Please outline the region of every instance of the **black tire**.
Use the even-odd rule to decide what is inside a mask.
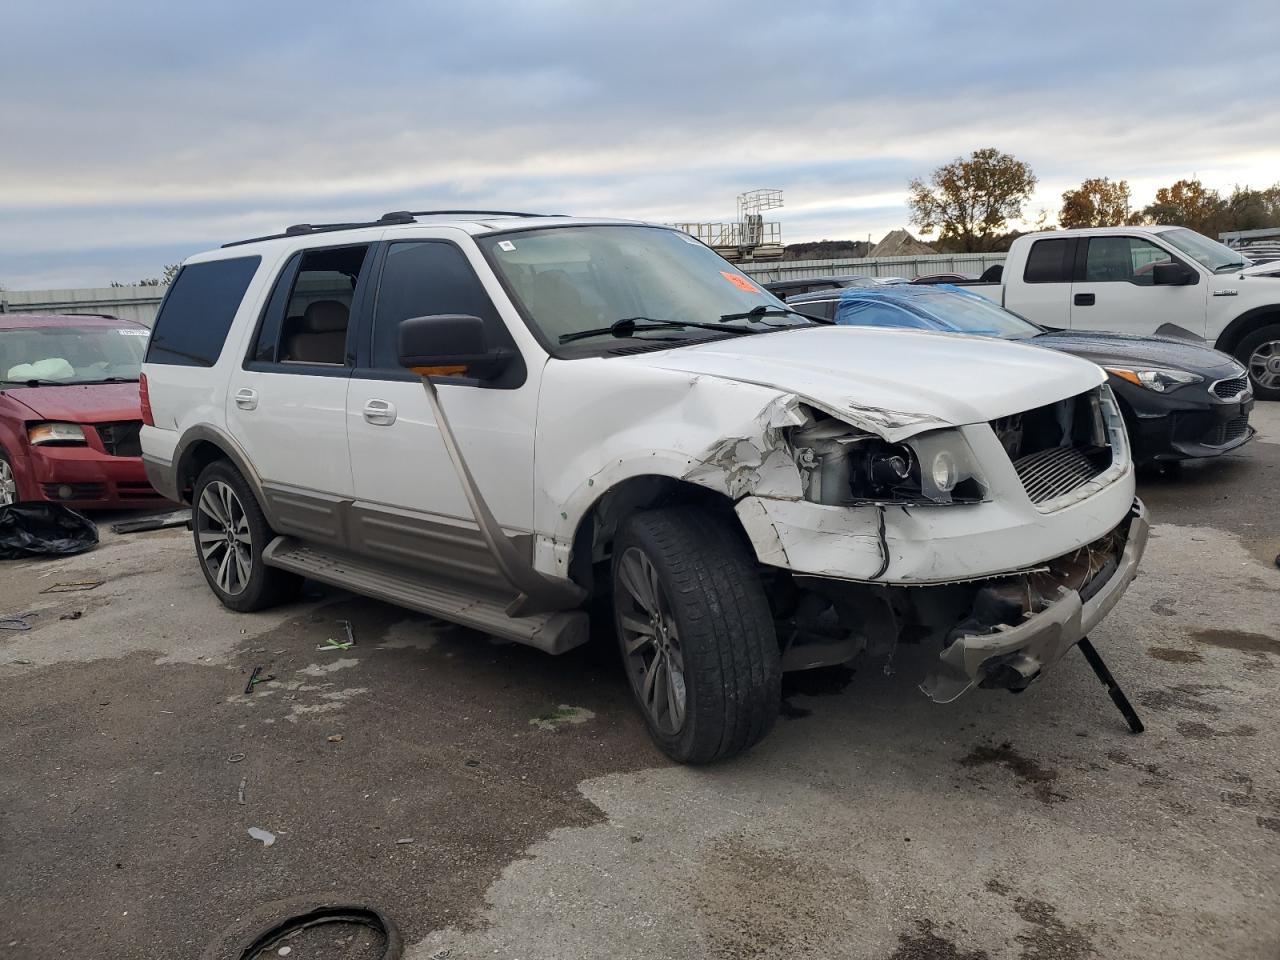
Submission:
[[[196,481],[192,499],[192,527],[197,559],[211,590],[223,605],[238,612],[253,612],[297,598],[303,579],[295,574],[266,566],[262,560],[262,552],[275,536],[247,482],[229,461],[217,460],[205,467]],[[230,533],[224,538],[222,532],[234,527],[240,537],[247,533],[247,546],[241,538],[233,548]],[[232,518],[229,524],[223,524],[216,510],[225,511]],[[229,511],[227,492],[235,497]],[[238,554],[242,563],[231,563]],[[226,576],[221,573],[225,562]]]
[[[613,575],[614,618],[625,670],[651,735],[664,754],[681,763],[698,764],[734,756],[757,743],[772,729],[779,711],[781,695],[780,655],[770,608],[747,544],[729,523],[704,510],[678,506],[634,514],[623,523],[614,544]],[[628,584],[634,585],[640,570],[649,573],[650,596],[655,585],[661,617],[648,616],[649,641],[638,627],[649,612]],[[654,691],[666,683],[667,703],[649,702],[643,685],[652,673]],[[683,690],[683,711],[673,703]]]
[[[1254,355],[1262,348],[1271,344],[1271,356],[1280,358],[1280,324],[1271,324],[1251,331],[1240,340],[1235,350],[1235,358],[1247,368],[1255,397],[1261,400],[1280,400],[1280,386],[1276,385],[1276,373],[1271,373],[1271,386],[1259,382],[1255,368],[1257,361]]]

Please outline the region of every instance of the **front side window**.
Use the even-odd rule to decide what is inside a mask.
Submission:
[[[609,327],[623,320],[637,321],[624,327],[622,335],[639,340],[687,341],[704,340],[721,330],[721,318],[760,309],[768,314],[723,321],[723,328],[766,330],[770,326],[806,326],[810,324],[703,244],[678,231],[656,227],[603,225],[514,231],[477,239],[480,247],[529,321],[556,353],[556,344],[571,342],[591,350],[614,345]],[[675,327],[680,323],[713,325],[715,332],[695,327]],[[643,328],[654,320],[667,326],[649,330]],[[590,331],[601,331],[579,340],[576,336]]]
[[[138,380],[149,331],[139,326],[69,325],[0,330],[0,382],[11,384],[86,384]]]
[[[188,264],[181,269],[166,295],[159,312],[146,356],[147,363],[211,367],[216,363],[247,288],[260,264],[261,257],[250,256]]]
[[[1089,238],[1084,279],[1089,282],[1128,282],[1140,285],[1152,285],[1154,264],[1171,262],[1172,257],[1166,250],[1144,239],[1134,237],[1107,236]]]
[[[452,243],[441,241],[406,241],[393,243],[389,246],[378,290],[373,325],[372,366],[381,369],[398,369],[398,327],[404,319],[447,314],[476,316],[484,320],[490,345],[512,345],[508,333],[491,300],[461,250]]]

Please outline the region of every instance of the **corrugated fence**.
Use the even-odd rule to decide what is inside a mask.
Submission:
[[[883,258],[789,261],[739,264],[744,272],[762,282],[798,278],[855,275],[871,277],[913,277],[937,273],[954,272],[977,275],[993,264],[1002,263],[1006,255],[1002,253],[989,253]],[[121,287],[30,291],[0,291],[0,313],[83,314],[109,314],[151,325],[166,288],[127,286]]]

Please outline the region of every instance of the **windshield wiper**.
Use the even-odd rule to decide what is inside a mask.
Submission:
[[[94,384],[117,383],[134,383],[138,382],[138,377],[130,378],[113,376],[97,380],[77,381],[80,384]]]
[[[44,385],[69,385],[69,381],[40,378],[29,378],[20,380],[6,380],[2,382],[9,385],[18,385],[28,387],[38,387]]]
[[[661,320],[643,316],[621,318],[607,327],[584,330],[561,335],[557,341],[562,344],[592,337],[610,335],[621,338],[630,336],[635,332],[641,330],[650,330],[694,328],[734,334],[754,334],[760,332],[754,329],[726,327],[721,325],[688,321]]]
[[[798,316],[814,324],[827,325],[832,325],[835,321],[804,314],[789,308],[780,308],[760,305],[746,312],[725,314],[720,316],[720,322],[725,323],[730,321],[743,319],[754,320],[769,316],[782,316],[793,315]]]

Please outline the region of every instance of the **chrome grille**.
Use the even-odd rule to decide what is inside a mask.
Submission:
[[[1224,446],[1237,441],[1247,435],[1249,429],[1247,415],[1233,418],[1218,424],[1204,437],[1203,444],[1210,446]]]
[[[1040,504],[1077,489],[1098,475],[1101,471],[1085,453],[1078,449],[1070,447],[1055,447],[1030,454],[1014,461],[1014,467],[1031,501],[1036,504]]]
[[[1214,383],[1211,388],[1214,395],[1223,400],[1233,400],[1240,396],[1248,389],[1249,383],[1247,375],[1234,378],[1221,380]]]

